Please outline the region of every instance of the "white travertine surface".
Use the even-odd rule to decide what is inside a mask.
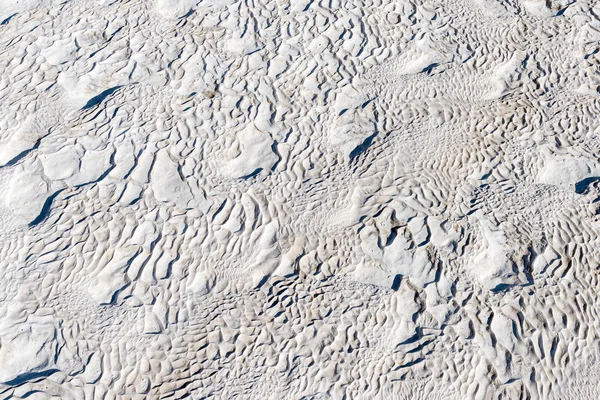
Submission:
[[[596,400],[600,398],[600,280],[600,4],[588,0],[0,0],[0,399],[217,399]]]

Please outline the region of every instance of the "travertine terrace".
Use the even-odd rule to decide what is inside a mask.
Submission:
[[[600,219],[600,5],[589,0],[0,0],[0,399],[203,399],[596,400],[600,398]]]

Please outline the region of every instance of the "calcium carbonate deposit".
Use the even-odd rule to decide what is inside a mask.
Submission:
[[[42,399],[457,400],[598,400],[600,389],[600,2],[585,0],[0,0],[0,399]]]

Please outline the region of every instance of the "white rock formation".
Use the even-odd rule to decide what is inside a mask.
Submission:
[[[0,0],[0,398],[5,399],[464,399],[595,400],[599,398],[600,322],[597,314],[600,258],[600,76],[600,6],[591,0],[277,0],[273,1],[203,0]]]

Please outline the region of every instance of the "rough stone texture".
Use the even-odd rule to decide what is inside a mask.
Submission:
[[[247,0],[2,0],[0,8],[0,398],[5,399],[474,399],[600,399],[600,328],[598,287],[600,272],[600,138],[600,7],[592,0]]]

